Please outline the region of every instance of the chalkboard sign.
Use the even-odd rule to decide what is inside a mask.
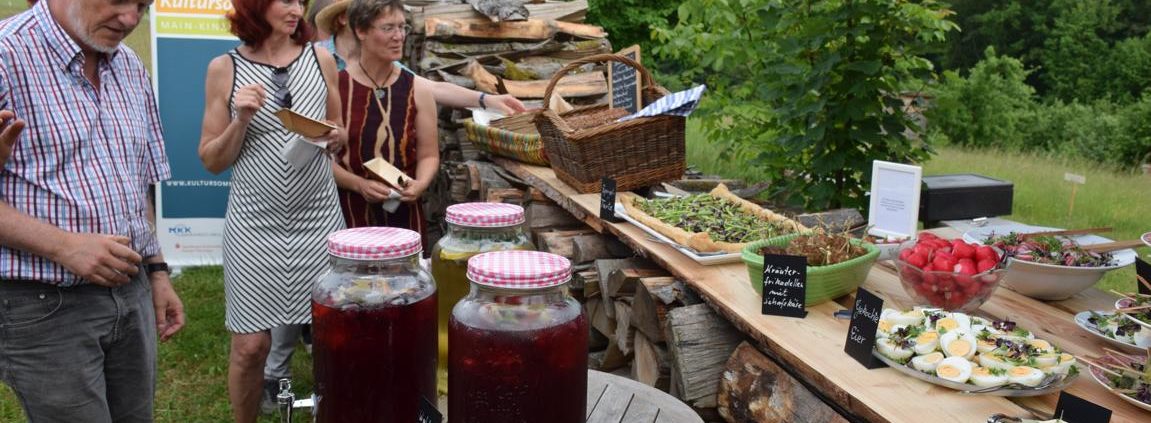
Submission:
[[[441,423],[443,418],[441,413],[436,409],[435,405],[430,402],[425,398],[421,396],[417,419],[417,423]]]
[[[802,318],[806,316],[805,305],[807,257],[786,255],[765,254],[763,258],[764,266],[762,277],[762,314]]]
[[[635,113],[643,108],[642,100],[641,81],[638,70],[624,63],[612,61],[608,63],[608,79],[611,96],[610,107],[626,109],[629,114]],[[640,47],[636,44],[617,53],[641,64]]]
[[[883,300],[866,290],[861,288],[857,292],[844,351],[861,364],[870,369],[885,367],[883,363],[875,358],[872,354],[876,340],[876,334],[883,307]]]
[[[1137,275],[1147,282],[1147,283],[1140,282],[1138,279],[1136,280],[1139,294],[1151,295],[1151,287],[1146,286],[1151,283],[1151,265],[1142,259],[1137,257],[1136,262],[1136,267]]]
[[[1068,423],[1109,423],[1113,411],[1071,394],[1061,391],[1053,418],[1058,418]]]
[[[612,177],[603,177],[601,180],[601,187],[600,210],[599,215],[600,219],[615,223],[623,221],[615,216],[616,192],[617,183]]]

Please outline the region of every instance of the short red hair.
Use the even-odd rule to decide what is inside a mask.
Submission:
[[[272,28],[266,21],[264,16],[273,1],[282,1],[280,0],[233,0],[233,10],[226,15],[230,25],[230,32],[239,38],[243,43],[256,48],[260,47],[262,43],[271,34]],[[302,45],[310,41],[312,37],[312,28],[305,19],[301,18],[296,30],[290,37],[297,45]],[[308,0],[302,0],[305,11],[308,5]]]

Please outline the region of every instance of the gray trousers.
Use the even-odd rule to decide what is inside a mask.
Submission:
[[[32,281],[0,281],[0,379],[14,391],[30,423],[71,422],[94,423],[153,422],[157,341],[151,284],[142,268],[139,276],[125,286],[110,288],[93,285],[63,288]]]
[[[264,377],[265,380],[277,380],[281,378],[291,378],[291,361],[295,347],[299,341],[301,336],[303,325],[293,324],[288,324],[275,327],[271,329],[271,344],[269,354],[265,362]]]

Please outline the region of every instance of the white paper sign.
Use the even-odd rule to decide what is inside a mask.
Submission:
[[[877,160],[873,162],[872,181],[868,222],[870,228],[869,233],[881,237],[905,238],[913,235],[917,228],[921,190],[922,168],[917,166],[894,163]]]
[[[1065,181],[1074,183],[1079,184],[1085,184],[1086,180],[1085,176],[1071,173],[1065,173],[1064,177]]]

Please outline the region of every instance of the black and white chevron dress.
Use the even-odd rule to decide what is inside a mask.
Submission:
[[[331,160],[319,149],[304,168],[297,170],[281,157],[280,150],[297,136],[286,129],[273,113],[281,107],[272,97],[278,87],[273,82],[274,66],[252,61],[234,50],[229,52],[235,67],[233,97],[229,101],[232,117],[236,115],[234,93],[240,87],[251,84],[264,85],[268,99],[250,122],[239,157],[233,165],[223,241],[226,311],[226,328],[233,333],[253,333],[281,325],[310,323],[310,294],[314,281],[329,268],[326,244],[327,235],[344,227],[336,190]],[[288,83],[294,111],[315,119],[325,119],[327,90],[312,44],[307,44],[298,58],[288,66]]]

